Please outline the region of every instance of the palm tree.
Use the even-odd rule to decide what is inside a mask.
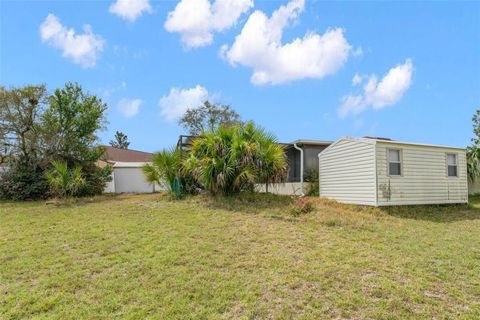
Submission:
[[[212,193],[232,194],[252,188],[254,183],[279,181],[286,171],[286,159],[282,149],[277,143],[275,137],[250,122],[246,124],[240,124],[235,126],[221,127],[205,132],[198,138],[193,141],[190,154],[184,162],[184,169],[191,173],[204,187]]]
[[[287,169],[286,153],[285,155],[284,149],[276,140],[273,136],[266,134],[264,138],[259,141],[261,141],[261,145],[259,149],[260,153],[259,162],[259,178],[260,182],[265,183],[266,189],[267,194],[268,192],[268,185],[272,183],[277,183],[285,181],[286,177]]]
[[[470,182],[474,182],[480,175],[480,150],[476,146],[472,146],[467,148],[467,171]]]
[[[70,170],[66,162],[58,161],[53,161],[52,164],[53,168],[49,171],[46,172],[46,177],[52,189],[53,193],[58,195],[64,198],[68,198],[77,194],[80,189],[84,186],[86,182],[84,177],[82,175],[82,169],[80,166],[76,166],[73,170]]]
[[[144,173],[147,180],[152,183],[157,183],[161,185],[166,184],[172,192],[174,188],[175,178],[177,178],[180,168],[181,161],[180,160],[180,153],[179,149],[173,148],[167,150],[165,149],[153,155],[151,164],[146,164],[143,168]]]

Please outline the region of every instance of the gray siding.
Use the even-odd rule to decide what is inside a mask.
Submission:
[[[326,149],[320,154],[319,161],[320,196],[327,198],[334,199],[340,202],[361,204],[366,205],[376,205],[375,150],[374,143],[369,141],[344,138],[339,140]]]
[[[463,203],[468,201],[468,192],[465,150],[430,146],[418,146],[406,144],[390,143],[381,141],[377,141],[376,148],[377,161],[378,199],[378,205],[434,204],[449,203]],[[387,152],[388,148],[401,150],[402,158],[402,176],[389,176],[388,171]],[[453,153],[457,154],[458,164],[458,177],[447,177],[446,153]]]

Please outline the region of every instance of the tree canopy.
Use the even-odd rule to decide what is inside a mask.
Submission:
[[[42,133],[40,122],[40,118],[45,108],[46,96],[46,89],[44,85],[38,86],[29,86],[7,90],[3,87],[0,87],[0,164],[13,157],[16,161],[29,162],[41,157]]]
[[[113,147],[121,149],[128,149],[130,142],[128,141],[128,137],[124,133],[120,131],[116,131],[115,135],[113,140],[110,140],[109,144]]]
[[[106,119],[104,113],[107,109],[107,105],[95,96],[84,92],[79,84],[67,83],[64,88],[56,89],[53,95],[49,97],[49,105],[42,118],[42,124],[46,134],[46,141],[48,157],[53,160],[61,160],[66,161],[69,166],[78,164],[82,165],[97,161],[104,151],[97,147],[98,141],[97,132],[106,125]]]
[[[240,123],[240,115],[228,105],[219,105],[213,104],[208,101],[205,101],[202,106],[188,109],[179,121],[179,124],[189,131],[190,134],[197,135],[209,130],[214,130],[220,126],[228,126]]]

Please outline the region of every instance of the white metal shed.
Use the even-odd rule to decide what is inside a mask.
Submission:
[[[385,139],[363,138],[354,138],[346,137],[338,140],[319,154],[319,192],[321,197],[334,199],[340,202],[376,206],[426,204],[468,203],[468,188],[465,149],[443,146],[402,142]]]

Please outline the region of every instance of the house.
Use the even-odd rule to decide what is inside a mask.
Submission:
[[[151,193],[160,190],[159,186],[152,184],[145,179],[142,168],[145,164],[151,161],[154,154],[135,150],[115,148],[110,146],[104,146],[105,152],[97,164],[98,166],[103,167],[107,165],[111,165],[113,170],[112,175],[112,181],[108,183],[104,191],[107,193]]]
[[[468,203],[468,191],[466,157],[466,149],[434,145],[402,142],[381,138],[354,138],[346,137],[335,141],[318,155],[319,163],[319,189],[320,197],[334,199],[340,202],[376,206],[427,204]]]
[[[268,188],[269,192],[277,194],[290,195],[304,195],[309,182],[308,179],[311,175],[318,175],[318,154],[330,145],[333,141],[311,140],[300,139],[289,143],[282,143],[287,158],[288,166],[288,170],[286,180],[284,183],[280,183],[270,184]],[[265,192],[266,188],[265,184],[257,184],[257,191],[261,192]]]

